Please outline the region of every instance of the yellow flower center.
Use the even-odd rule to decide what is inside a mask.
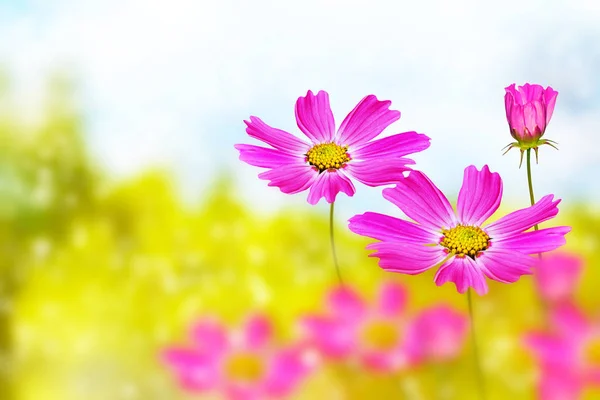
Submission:
[[[584,347],[584,360],[588,363],[596,366],[600,366],[600,338],[594,338],[587,343]]]
[[[348,146],[341,146],[335,143],[324,143],[315,145],[306,153],[307,161],[309,164],[314,166],[319,169],[319,173],[329,169],[340,169],[346,162],[350,161],[350,156],[347,154]]]
[[[246,382],[257,382],[265,373],[264,363],[257,355],[249,353],[238,353],[240,354],[235,354],[228,358],[225,363],[225,373],[231,380]]]
[[[391,322],[385,321],[374,321],[367,324],[361,332],[361,340],[370,348],[378,350],[391,350],[396,346],[399,336],[399,330],[397,326]]]
[[[460,224],[454,228],[441,230],[444,236],[441,241],[440,244],[448,249],[448,252],[460,257],[468,256],[474,259],[478,254],[480,252],[486,250],[489,246],[490,237],[480,227],[474,226],[465,226]]]

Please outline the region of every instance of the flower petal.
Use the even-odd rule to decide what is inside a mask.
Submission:
[[[535,204],[533,206],[518,210],[507,215],[488,225],[484,229],[492,238],[496,240],[522,232],[540,223],[552,218],[558,214],[558,209],[557,205],[560,203],[560,199],[553,201],[554,195],[546,195]]]
[[[249,121],[244,121],[247,126],[246,131],[248,135],[264,142],[279,150],[297,155],[304,154],[310,149],[310,145],[289,133],[279,129],[273,128],[266,124],[258,117],[251,116]]]
[[[438,305],[422,310],[409,325],[407,331],[407,346],[411,354],[420,361],[432,361],[436,362],[445,361],[458,357],[464,345],[465,340],[467,336],[468,320],[467,316],[460,313],[445,305]]]
[[[487,277],[493,280],[503,283],[512,283],[518,281],[521,276],[532,274],[532,268],[537,264],[537,259],[533,257],[514,251],[493,246],[477,258],[477,263]]]
[[[464,174],[463,183],[458,196],[457,207],[458,219],[462,224],[480,226],[484,222],[496,211],[500,204],[502,196],[502,180],[499,174],[490,172],[489,167],[486,164],[479,172],[475,166],[470,166],[465,169]]]
[[[583,265],[583,259],[575,254],[565,253],[553,253],[548,256],[543,258],[534,271],[534,280],[539,293],[547,301],[555,303],[568,300],[572,298],[580,279]]]
[[[173,371],[183,389],[194,392],[211,390],[219,385],[220,378],[218,366],[218,359],[206,354],[202,354],[191,350],[179,348],[167,348],[162,354],[162,359]]]
[[[229,341],[226,329],[215,319],[209,318],[205,318],[193,324],[190,330],[190,337],[194,342],[196,348],[203,352],[207,352],[214,355],[219,355],[226,351],[229,346]]]
[[[430,145],[430,138],[426,135],[411,131],[397,134],[369,142],[358,144],[355,149],[349,148],[353,160],[367,160],[385,158],[396,158],[426,150]]]
[[[266,346],[272,336],[272,326],[270,321],[265,315],[252,315],[246,322],[244,329],[244,343],[248,350],[258,350]]]
[[[508,236],[492,242],[496,247],[526,254],[531,254],[547,252],[551,251],[565,244],[566,240],[564,236],[571,231],[571,227],[563,226],[548,228],[536,231],[532,231]]]
[[[377,373],[383,373],[392,374],[406,369],[411,366],[411,361],[402,343],[399,343],[397,347],[390,350],[381,351],[381,350],[365,349],[361,351],[360,358],[362,363],[367,369]]]
[[[380,101],[373,95],[368,95],[361,100],[357,105],[346,117],[339,128],[336,142],[341,145],[353,146],[365,143],[379,135],[386,127],[400,118],[400,111],[389,110],[392,101]]]
[[[353,233],[383,241],[390,241],[409,242],[421,244],[436,243],[441,239],[441,234],[437,235],[425,230],[418,225],[414,223],[382,214],[371,212],[367,212],[360,215],[356,215],[349,220],[349,228]]]
[[[314,184],[318,177],[318,172],[313,168],[306,164],[297,163],[283,166],[264,172],[258,175],[259,178],[265,180],[270,180],[268,186],[272,186],[279,187],[283,193],[292,194],[302,192]]]
[[[279,350],[272,358],[268,374],[264,383],[266,394],[273,397],[279,398],[289,394],[298,386],[300,382],[314,367],[315,363],[310,361],[309,353],[299,346]]]
[[[553,308],[551,311],[550,318],[556,329],[556,330],[562,334],[564,339],[574,346],[577,350],[581,346],[585,346],[585,340],[588,339],[592,330],[592,326],[582,311],[575,305],[571,303],[565,303]]]
[[[305,97],[299,97],[296,103],[295,109],[295,113],[298,126],[303,133],[315,143],[319,143],[332,142],[335,132],[335,124],[333,115],[330,107],[328,93],[324,91],[319,91],[316,96],[309,90]]]
[[[383,315],[389,317],[395,317],[402,313],[405,309],[408,295],[405,286],[397,282],[385,282],[380,287],[378,299],[379,312]]]
[[[433,267],[440,262],[447,256],[439,246],[426,246],[421,244],[392,242],[371,243],[366,248],[372,250],[376,250],[376,252],[368,255],[371,257],[379,257],[379,266],[383,269],[387,271],[402,273],[413,275],[421,273]]]
[[[337,359],[346,357],[352,353],[355,346],[355,327],[340,319],[332,317],[318,316],[313,316],[307,316],[301,319],[300,323],[303,330],[310,343],[318,349],[325,356]]]
[[[488,291],[488,286],[485,280],[485,275],[474,260],[469,257],[455,257],[440,267],[433,279],[438,287],[449,281],[454,282],[458,292],[462,294],[466,292],[469,287],[473,287],[476,293],[480,295],[485,295]]]
[[[289,154],[279,150],[260,147],[258,146],[242,144],[237,144],[234,146],[240,153],[239,159],[251,165],[264,168],[275,168],[286,165],[302,162],[303,160],[298,156]]]
[[[549,85],[544,92],[544,102],[546,109],[545,116],[546,114],[546,126],[550,122],[558,95],[558,91],[553,90]]]
[[[429,179],[426,175],[419,171],[411,171],[407,177],[402,179],[395,188],[388,188],[383,190],[383,197],[399,207],[406,215],[430,230],[437,232],[441,232],[442,228],[448,228],[453,227],[456,223],[456,218],[450,204],[444,195]]]
[[[343,286],[332,289],[327,296],[327,303],[328,307],[336,318],[341,318],[345,321],[352,322],[359,322],[366,312],[367,306],[365,302],[357,292],[349,287]]]
[[[308,197],[308,202],[313,205],[317,204],[322,197],[324,197],[328,203],[333,203],[335,200],[338,193],[342,192],[351,197],[355,192],[354,184],[342,173],[338,170],[334,170],[332,171],[328,170],[319,174],[312,185]]]
[[[375,187],[383,185],[393,184],[397,183],[404,178],[403,173],[412,169],[406,166],[415,162],[408,158],[383,158],[385,159],[370,160],[359,162],[350,161],[344,170],[351,174],[355,179],[368,186]]]

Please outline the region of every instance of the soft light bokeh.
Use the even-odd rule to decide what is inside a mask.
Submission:
[[[265,312],[275,323],[275,341],[282,345],[299,339],[298,317],[324,311],[323,298],[337,281],[329,251],[327,205],[308,206],[305,193],[288,197],[256,178],[259,170],[238,161],[234,143],[249,143],[242,120],[254,114],[274,126],[299,134],[293,115],[294,101],[308,90],[328,90],[337,123],[367,93],[389,100],[403,115],[385,134],[414,130],[432,137],[432,148],[415,156],[417,163],[450,197],[457,195],[465,165],[487,163],[505,179],[505,211],[528,205],[525,171],[519,168],[517,151],[501,157],[500,149],[511,141],[504,113],[504,86],[528,82],[550,85],[559,92],[555,113],[544,137],[558,141],[560,150],[540,148],[540,163],[532,169],[537,197],[550,192],[563,199],[558,220],[546,224],[573,224],[565,250],[585,258],[574,301],[590,315],[600,306],[597,295],[600,236],[599,187],[593,180],[600,171],[600,149],[592,144],[600,127],[600,10],[594,1],[421,2],[348,1],[254,2],[136,1],[6,1],[0,5],[0,399],[134,399],[197,398],[181,390],[159,356],[165,346],[186,342],[189,326],[202,316],[218,316],[228,327],[236,327],[252,312]],[[475,298],[475,318],[489,399],[534,398],[540,370],[534,357],[523,346],[523,334],[544,329],[545,314],[530,276],[513,285],[490,284],[490,295]],[[470,346],[468,340],[458,358],[393,374],[375,374],[350,363],[326,363],[300,385],[293,398],[363,398],[374,395],[415,399],[476,398]],[[338,252],[344,280],[372,302],[382,280],[401,281],[408,289],[407,316],[417,316],[425,307],[444,304],[466,314],[466,300],[450,285],[435,287],[431,273],[413,277],[384,274],[363,247],[369,242],[347,231],[347,218],[367,210],[400,215],[381,195],[381,190],[359,185],[353,199],[340,195],[336,208]],[[587,389],[590,400],[600,393]]]

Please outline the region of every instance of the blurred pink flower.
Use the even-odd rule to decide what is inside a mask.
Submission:
[[[252,316],[247,322],[241,332],[228,333],[223,326],[214,320],[204,319],[194,325],[190,334],[193,344],[190,348],[175,346],[166,348],[162,354],[162,359],[176,376],[182,388],[188,392],[220,391],[226,398],[249,400],[284,396],[291,393],[312,369],[312,364],[304,347],[297,345],[279,349],[272,346],[272,329],[270,321],[263,316]]]
[[[437,362],[448,361],[458,357],[464,345],[468,332],[468,317],[462,313],[454,310],[448,306],[444,305],[439,305],[423,309],[410,324],[407,335],[409,344],[408,348],[413,352],[413,358],[424,361]]]
[[[324,315],[319,314],[305,316],[301,321],[309,343],[316,347],[325,357],[336,360],[355,359],[370,370],[380,372],[391,372],[404,369],[415,363],[417,359],[411,359],[411,355],[417,351],[408,352],[405,333],[406,323],[405,308],[407,295],[404,287],[397,283],[384,283],[380,288],[376,305],[371,307],[362,299],[358,293],[346,286],[333,289],[327,296],[327,305],[328,313]]]
[[[571,300],[581,276],[583,260],[580,256],[567,253],[553,253],[543,258],[534,270],[534,279],[537,289],[541,296],[546,302],[557,303]]]
[[[552,116],[558,94],[559,93],[548,86],[545,90],[541,85],[527,83],[516,90],[515,84],[506,87],[505,102],[506,115],[512,137],[518,142],[508,144],[508,150],[512,148],[519,148],[521,151],[521,161],[524,150],[533,148],[536,152],[536,158],[538,146],[545,144],[555,147],[553,141],[541,139]]]
[[[268,144],[271,148],[242,144],[234,145],[240,153],[240,160],[254,166],[270,169],[260,174],[258,178],[270,181],[269,186],[278,186],[283,193],[292,194],[302,192],[309,188],[308,203],[315,205],[323,196],[329,204],[333,202],[340,191],[351,197],[356,191],[348,175],[368,186],[379,186],[396,182],[414,161],[403,156],[429,148],[430,140],[427,136],[412,131],[374,140],[386,127],[400,118],[400,112],[388,109],[391,101],[380,101],[373,95],[365,96],[346,117],[336,132],[334,119],[329,103],[328,93],[320,90],[316,96],[309,90],[307,96],[297,99],[295,111],[298,128],[310,139],[308,143],[284,131],[271,127],[258,118],[253,116],[246,122],[248,135]]]
[[[536,261],[530,254],[552,251],[565,243],[564,235],[572,229],[564,226],[525,232],[530,228],[557,215],[559,200],[553,200],[553,195],[547,195],[533,206],[513,212],[486,226],[482,225],[499,207],[502,195],[502,181],[499,174],[491,172],[486,164],[480,172],[472,165],[465,169],[463,183],[458,196],[456,215],[444,194],[420,171],[412,171],[393,188],[383,189],[383,196],[398,207],[418,224],[381,214],[370,212],[352,217],[349,221],[349,229],[358,234],[381,240],[366,247],[378,251],[369,255],[380,258],[379,265],[385,270],[408,274],[419,274],[431,268],[439,268],[434,279],[438,286],[450,281],[455,283],[458,292],[463,293],[472,286],[479,295],[487,293],[488,289],[486,278],[505,283],[516,282],[523,274],[529,274]]]
[[[539,383],[539,398],[543,400],[576,399],[586,385],[600,386],[600,321],[590,321],[578,308],[571,304],[563,304],[553,309],[550,316],[553,330],[549,332],[534,332],[525,336],[525,344],[531,350],[538,361],[541,372]]]

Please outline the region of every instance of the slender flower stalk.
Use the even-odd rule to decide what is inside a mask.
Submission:
[[[334,223],[333,225],[334,217],[334,206],[335,202],[330,203],[330,216],[329,220],[330,228],[330,240],[331,248],[334,264],[336,271],[338,279],[341,285],[343,285],[343,282],[337,256],[334,238]]]
[[[532,181],[531,166],[531,149],[527,149],[527,174],[529,193],[531,207],[535,204],[535,200]],[[538,224],[535,224],[533,228],[536,232],[539,228]],[[541,253],[540,252],[537,256],[541,258]]]
[[[470,333],[472,345],[474,362],[478,394],[480,399],[485,400],[486,398],[485,391],[485,387],[482,369],[479,354],[479,350],[476,336],[474,323],[473,304],[471,292],[470,287],[467,293],[468,309],[469,313],[470,327]]]

